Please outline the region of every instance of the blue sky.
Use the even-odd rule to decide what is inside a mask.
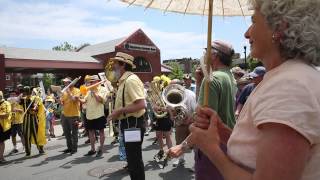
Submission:
[[[85,43],[93,44],[127,36],[140,28],[146,33],[161,50],[161,60],[186,57],[199,58],[203,53],[203,49],[206,45],[207,29],[207,16],[186,15],[171,13],[164,13],[158,10],[146,9],[140,7],[127,5],[115,0],[57,0],[53,1],[45,0],[0,0],[0,46],[30,48],[45,49],[49,49],[66,41],[76,46]],[[217,39],[224,40],[233,44],[235,50],[243,56],[243,46],[248,44],[243,35],[250,24],[250,18],[236,17],[214,17],[213,22],[213,39]]]

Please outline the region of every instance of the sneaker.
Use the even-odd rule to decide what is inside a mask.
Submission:
[[[18,153],[18,150],[17,149],[14,149],[9,153],[12,154]]]
[[[90,139],[88,139],[83,143],[88,144],[90,143]]]
[[[70,153],[73,151],[70,149],[66,149],[62,151],[64,153],[62,154]]]
[[[103,153],[101,149],[99,149],[96,155],[96,157],[101,157]]]
[[[184,165],[185,161],[184,159],[179,159],[174,162],[173,163],[173,167],[177,167],[181,165]]]
[[[128,170],[128,165],[127,163],[124,167],[123,165],[123,169]]]
[[[163,150],[159,150],[159,151],[154,157],[154,158],[156,161],[160,161],[164,156],[164,151]]]
[[[31,153],[26,153],[26,157],[30,157],[31,155]]]
[[[45,154],[45,150],[44,152],[43,148],[40,148],[39,150],[39,154],[42,154],[40,155]]]
[[[73,150],[72,149],[70,153],[73,154],[77,153],[77,149]]]
[[[117,138],[116,138],[110,143],[113,145],[119,142]]]
[[[3,158],[1,159],[0,160],[0,164],[4,164],[8,162]]]
[[[157,143],[157,139],[155,139],[153,143],[152,144],[152,145],[156,145]]]
[[[96,152],[96,151],[91,150],[86,154],[84,155],[87,156],[91,156],[97,153]]]

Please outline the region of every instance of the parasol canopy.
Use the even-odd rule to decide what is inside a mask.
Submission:
[[[204,72],[211,72],[210,66],[211,52],[212,27],[212,16],[248,16],[254,14],[249,3],[249,0],[119,0],[130,5],[134,5],[141,6],[145,7],[146,9],[150,8],[163,10],[165,12],[173,12],[187,14],[208,15],[207,48],[205,59],[206,61],[206,67]],[[204,86],[204,106],[208,105],[209,78],[208,74],[204,76],[206,80]]]
[[[145,7],[146,9],[150,8],[163,10],[165,12],[173,12],[186,14],[205,15],[209,14],[209,0],[119,0],[126,3],[130,5],[136,5]],[[247,16],[252,15],[252,11],[248,2],[248,0],[211,0],[213,5],[212,14],[214,16]]]

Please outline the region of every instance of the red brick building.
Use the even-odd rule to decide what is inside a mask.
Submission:
[[[139,29],[127,37],[121,38],[98,44],[85,46],[80,48],[74,52],[59,51],[19,48],[0,47],[0,89],[3,90],[7,87],[15,86],[21,82],[18,82],[15,73],[21,73],[23,77],[27,74],[46,73],[60,74],[63,76],[67,76],[76,77],[80,75],[83,77],[87,74],[95,74],[104,71],[104,67],[109,58],[114,56],[118,52],[125,52],[135,57],[134,63],[137,67],[134,72],[144,81],[151,81],[154,76],[161,74],[160,50],[144,32],[140,29]]]

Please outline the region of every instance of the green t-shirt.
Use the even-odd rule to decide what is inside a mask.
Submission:
[[[235,123],[234,107],[235,101],[235,95],[237,90],[236,83],[236,82],[229,68],[224,68],[213,72],[211,76],[213,76],[213,79],[211,83],[210,81],[209,88],[209,95],[208,106],[217,112],[224,124],[226,124],[228,127],[233,128]],[[204,81],[203,79],[200,89],[199,95],[198,104],[202,105],[204,101],[203,102],[204,90]]]

